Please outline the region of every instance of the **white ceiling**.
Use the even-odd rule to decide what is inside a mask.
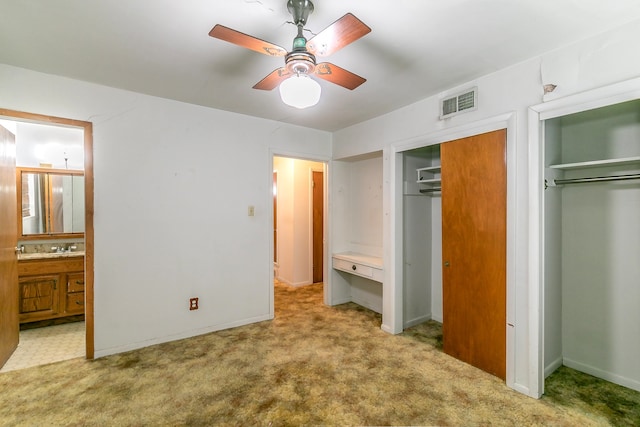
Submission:
[[[640,0],[314,0],[315,11],[309,18],[307,29],[317,33],[347,12],[351,12],[373,29],[368,35],[330,56],[326,60],[366,78],[367,82],[353,91],[322,81],[322,99],[317,106],[302,111],[283,105],[276,90],[267,92],[251,89],[254,84],[283,64],[283,58],[267,56],[209,37],[208,32],[218,23],[290,49],[296,31],[286,7],[286,0],[141,0],[125,1],[103,0],[0,0],[0,62],[11,65],[205,106],[331,131],[383,114],[523,60],[640,18]]]

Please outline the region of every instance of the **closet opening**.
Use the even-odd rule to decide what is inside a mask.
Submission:
[[[507,210],[506,129],[494,131],[409,150],[402,152],[403,184],[402,188],[403,276],[403,327],[407,328],[432,320],[442,324],[442,348],[444,352],[505,380],[507,369]]]
[[[565,366],[640,392],[640,342],[638,338],[640,288],[639,284],[640,268],[638,257],[640,248],[640,99],[547,118],[543,123],[543,190],[541,211],[543,227],[542,257],[544,324],[544,378],[548,377],[560,367]]]

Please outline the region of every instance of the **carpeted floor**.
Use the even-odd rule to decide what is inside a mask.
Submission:
[[[509,389],[501,380],[445,355],[438,349],[441,335],[438,323],[428,322],[395,337],[380,330],[380,315],[353,304],[329,307],[322,305],[322,284],[299,288],[276,285],[276,319],[90,361],[77,359],[34,368],[0,374],[0,425],[60,425],[196,425],[350,425],[541,426],[638,425],[640,416],[627,414],[615,419],[592,403],[581,405],[575,397],[564,393],[535,400]],[[632,392],[630,402],[640,403],[637,392]]]

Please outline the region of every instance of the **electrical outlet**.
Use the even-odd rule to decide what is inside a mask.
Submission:
[[[197,310],[198,308],[198,298],[190,298],[189,302],[190,306],[190,310]]]

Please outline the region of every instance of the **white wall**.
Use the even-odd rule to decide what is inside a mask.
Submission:
[[[16,129],[16,165],[24,167],[38,167],[42,164],[50,164],[52,168],[84,170],[83,129],[24,122],[14,122]]]
[[[637,41],[640,37],[640,22],[635,22],[574,45],[568,46],[483,77],[380,117],[353,126],[334,133],[334,158],[346,157],[383,149],[412,139],[427,138],[489,120],[505,113],[516,112],[515,132],[510,131],[510,137],[515,139],[513,158],[508,168],[511,190],[509,197],[510,215],[514,220],[509,232],[512,245],[508,261],[514,268],[507,274],[510,281],[509,295],[514,299],[508,310],[513,313],[514,337],[508,344],[515,353],[513,377],[507,381],[517,390],[538,397],[543,387],[537,380],[540,367],[537,359],[539,338],[536,325],[530,324],[529,303],[537,303],[528,296],[537,293],[539,283],[528,283],[528,216],[528,195],[527,108],[541,102],[640,75],[640,52],[637,48]],[[478,110],[440,121],[438,117],[439,99],[460,89],[478,86]],[[543,97],[543,84],[557,84],[556,92]],[[396,240],[392,225],[387,225],[391,235],[385,237],[385,247]],[[384,192],[392,195],[393,181],[384,182]],[[394,216],[392,211],[384,220],[390,222]],[[399,285],[395,283],[384,283],[391,288]],[[531,307],[535,314],[539,307]],[[385,269],[390,260],[385,258]]]
[[[95,192],[95,354],[100,356],[273,317],[270,248],[272,190],[271,151],[295,152],[311,158],[329,158],[331,135],[327,133],[53,76],[0,64],[1,108],[89,121],[93,123]],[[189,297],[200,297],[200,310],[188,311]],[[248,205],[255,205],[255,217],[247,216]]]
[[[312,227],[313,223],[312,210],[312,192],[311,183],[312,171],[323,171],[323,163],[292,158],[274,157],[274,168],[278,173],[278,279],[293,286],[300,286],[313,283],[312,270]]]
[[[545,228],[544,233],[545,244],[544,253],[544,353],[545,378],[563,364],[562,335],[562,253],[562,205],[561,201],[562,191],[558,189],[549,189],[544,191],[544,224]],[[545,122],[545,165],[561,163],[561,136],[558,120],[550,120]],[[559,171],[545,167],[545,177],[550,183],[554,179],[559,178]]]
[[[348,194],[346,200],[347,206],[345,219],[347,226],[342,235],[333,236],[336,242],[341,242],[339,251],[352,251],[374,256],[382,256],[382,231],[383,215],[382,188],[383,184],[382,173],[382,156],[378,153],[359,159],[354,159],[344,162],[348,170],[347,182],[334,181]]]
[[[287,283],[293,283],[294,253],[293,225],[294,221],[294,210],[293,206],[294,200],[294,173],[293,169],[294,163],[293,159],[278,157],[274,157],[274,170],[277,171],[277,234],[277,269],[276,278]]]

